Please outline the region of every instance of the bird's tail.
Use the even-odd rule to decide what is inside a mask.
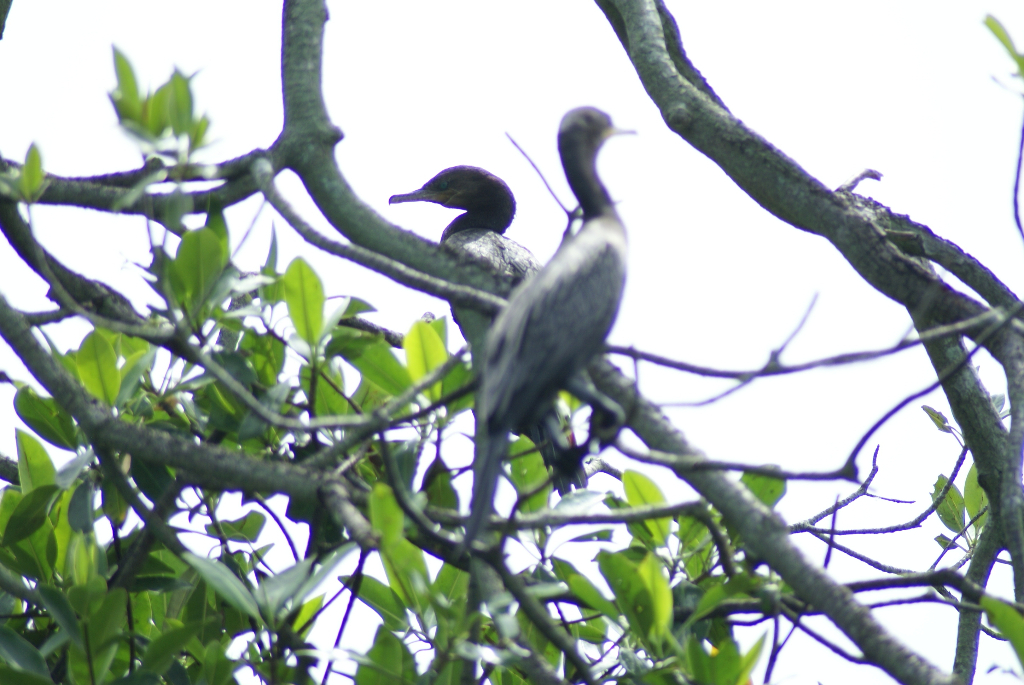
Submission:
[[[478,426],[473,470],[474,474],[474,481],[470,515],[465,527],[464,539],[460,547],[467,549],[484,528],[493,508],[493,501],[499,477],[502,471],[502,466],[508,452],[507,432],[495,433],[484,430]]]

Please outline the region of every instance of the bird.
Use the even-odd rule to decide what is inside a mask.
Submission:
[[[443,231],[440,242],[446,248],[481,264],[492,273],[509,280],[512,287],[541,270],[541,264],[528,249],[504,236],[515,215],[516,203],[512,191],[501,178],[479,167],[463,165],[444,169],[415,191],[391,196],[388,204],[424,201],[467,211],[454,219]],[[571,430],[566,437],[564,426],[569,426],[570,418],[567,411],[553,411],[537,422],[517,427],[517,431],[528,435],[538,448],[546,464],[552,468],[552,482],[560,495],[565,495],[573,488],[585,488],[588,482]],[[493,318],[466,307],[452,306],[453,317],[473,350],[483,350],[485,337]]]
[[[561,121],[558,134],[558,148],[566,178],[581,207],[584,221],[578,232],[564,240],[550,261],[537,273],[523,282],[512,294],[506,307],[498,314],[486,337],[476,406],[477,420],[473,497],[460,548],[469,549],[492,511],[494,493],[508,447],[507,436],[515,427],[543,421],[559,390],[568,390],[619,425],[626,419],[621,408],[595,389],[584,369],[599,354],[617,315],[626,279],[627,245],[625,229],[596,170],[597,153],[608,136],[624,132],[614,127],[608,115],[592,106],[570,110]]]
[[[444,169],[414,192],[390,196],[389,204],[423,201],[467,211],[454,219],[442,232],[440,243],[452,252],[480,263],[492,273],[509,280],[511,286],[515,286],[528,276],[540,270],[541,265],[529,250],[504,236],[515,215],[516,203],[512,191],[504,181],[492,173],[478,167],[462,165]],[[453,307],[453,317],[460,327],[466,340],[477,349],[482,349],[484,337],[492,318],[464,307]]]

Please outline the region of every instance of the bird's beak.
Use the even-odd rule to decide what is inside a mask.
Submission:
[[[638,133],[634,130],[622,129],[612,126],[607,129],[605,135],[605,139],[618,135],[635,135]]]
[[[405,194],[392,195],[389,199],[389,205],[401,203],[421,201],[435,201],[436,199],[430,192],[422,188],[421,189]]]

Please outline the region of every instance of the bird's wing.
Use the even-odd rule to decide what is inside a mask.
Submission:
[[[491,230],[479,229],[465,229],[452,234],[443,244],[459,253],[478,261],[484,262],[488,269],[494,273],[510,277],[517,283],[541,269],[540,264],[531,252],[517,243]]]
[[[553,394],[574,374],[588,363],[600,350],[617,313],[625,278],[625,241],[619,222],[613,218],[602,217],[588,223],[581,232],[559,250],[547,267],[519,287],[489,333],[487,364],[482,391],[489,424],[496,429],[513,429],[538,416]]]

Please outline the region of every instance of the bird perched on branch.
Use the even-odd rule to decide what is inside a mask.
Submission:
[[[509,279],[514,286],[539,271],[542,267],[530,251],[503,235],[512,222],[516,207],[514,196],[505,181],[483,169],[471,166],[457,166],[443,170],[428,181],[419,190],[389,197],[389,204],[424,201],[467,211],[454,219],[442,233],[441,244],[460,255],[481,263],[491,272]],[[570,419],[567,412],[556,412],[540,421],[514,427],[527,434],[538,447],[545,461],[553,470],[553,483],[560,494],[566,494],[571,487],[586,487],[587,479],[577,450],[569,450],[576,445],[572,434],[564,435]],[[484,337],[491,324],[491,317],[466,307],[452,307],[453,317],[474,351],[484,350]]]
[[[468,548],[490,515],[497,482],[508,449],[507,434],[517,427],[545,420],[558,391],[565,388],[620,425],[624,420],[622,409],[595,389],[584,369],[600,351],[617,314],[625,282],[627,249],[625,230],[596,171],[596,156],[603,142],[617,131],[606,114],[592,107],[574,109],[563,117],[558,134],[558,148],[567,180],[583,211],[583,225],[577,233],[564,241],[549,263],[514,291],[506,308],[498,315],[486,338],[477,399],[477,424],[473,499],[462,546]]]
[[[541,265],[530,251],[503,235],[512,222],[516,208],[514,196],[505,182],[483,169],[471,166],[456,166],[441,171],[419,189],[410,193],[390,196],[389,204],[423,201],[467,211],[454,219],[443,231],[440,243],[458,254],[482,263],[491,272],[508,279],[513,286],[539,270]],[[477,350],[483,349],[483,340],[492,318],[466,308],[453,308],[453,316],[460,327],[466,340]]]

